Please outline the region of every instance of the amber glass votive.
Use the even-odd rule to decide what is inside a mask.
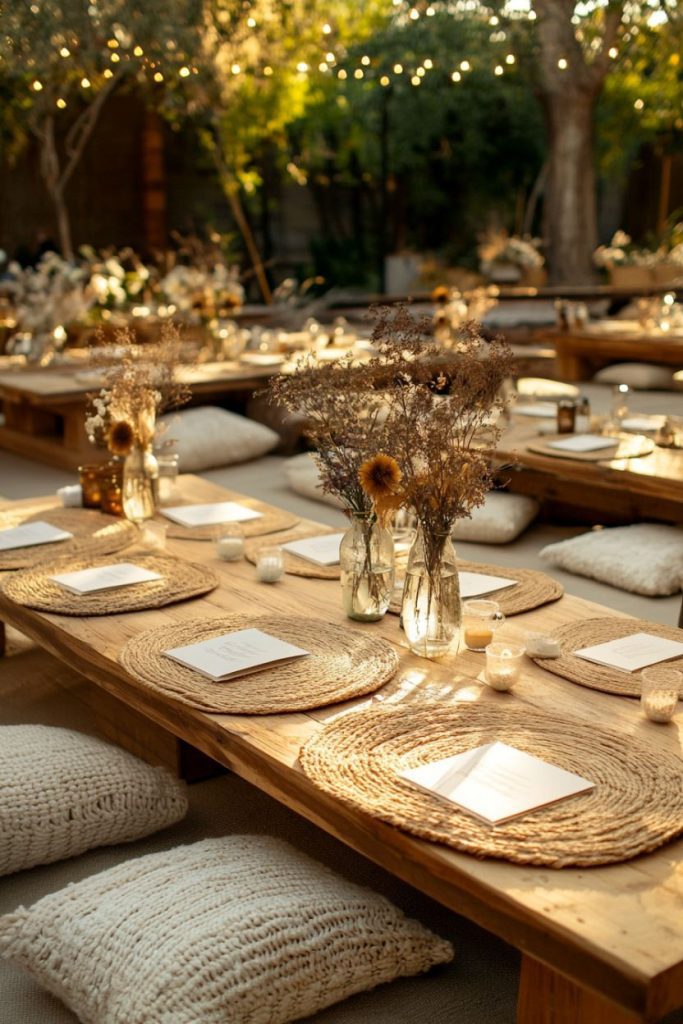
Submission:
[[[122,505],[122,491],[123,463],[112,461],[101,467],[99,476],[100,484],[100,501],[102,512],[116,516],[122,516],[123,512]]]
[[[101,504],[101,478],[102,464],[87,464],[79,467],[80,482],[82,490],[82,505],[86,508],[100,508]]]

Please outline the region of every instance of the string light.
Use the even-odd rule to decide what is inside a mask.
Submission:
[[[423,62],[423,66],[427,69],[429,70],[433,68],[433,62],[430,58],[426,58]]]
[[[420,15],[418,10],[414,8],[410,10],[410,17],[413,21],[418,19]]]
[[[120,57],[117,52],[112,52],[110,59],[112,63],[117,63],[120,61]]]
[[[263,72],[264,76],[268,77],[272,76],[273,72],[273,70],[271,66],[267,65],[263,68]]]
[[[382,75],[379,80],[381,86],[386,87],[390,85],[390,78],[386,75]]]
[[[506,55],[505,60],[506,64],[510,65],[514,65],[516,60],[515,55],[510,53]]]
[[[32,87],[35,92],[39,92],[42,91],[43,87],[42,83],[38,80],[34,80],[32,84]]]
[[[364,77],[364,73],[362,69],[358,68],[354,71],[354,78],[358,80],[362,79]]]
[[[502,65],[497,65],[494,70],[494,72],[496,76],[500,76],[504,74],[504,69]]]
[[[414,86],[419,86],[421,81],[421,79],[416,75],[415,75],[411,77],[411,84]]]
[[[64,58],[68,58],[70,55],[70,50],[65,46],[64,46],[59,51],[60,55]]]
[[[82,88],[86,89],[90,88],[91,84],[90,80],[86,77],[83,77],[80,83]]]
[[[309,68],[307,63],[302,61],[297,64],[297,71],[301,74],[306,74]]]
[[[59,109],[63,109],[66,108],[67,104],[65,100],[61,97],[56,100],[56,105]]]
[[[138,45],[134,48],[133,53],[136,57],[140,57],[143,56],[144,52],[142,47]]]
[[[231,73],[236,76],[240,74],[241,70],[241,66],[237,63],[233,63],[231,66]]]
[[[255,28],[256,26],[256,21],[253,17],[249,17],[247,20],[247,26],[250,28]]]
[[[332,30],[332,28],[330,24],[326,23],[322,26],[322,30],[323,34],[327,35],[331,34]]]
[[[341,80],[346,80],[348,76],[346,70],[342,68],[342,69],[339,70],[338,74],[338,78]]]
[[[393,69],[394,73],[398,75],[402,74],[403,70],[403,66],[399,63],[395,63],[397,64],[394,64]]]
[[[566,70],[568,67],[568,61],[564,58],[560,58],[557,62],[557,67],[561,70]]]
[[[608,52],[609,57],[613,59],[615,59],[618,55],[618,51],[617,47],[611,47]]]
[[[419,67],[416,71],[416,77],[423,78],[426,73],[424,67]]]
[[[189,77],[191,73],[189,68],[186,66],[184,66],[179,69],[179,76],[183,78]]]
[[[461,75],[459,71],[454,71],[451,75],[451,80],[456,83],[461,81],[462,76]]]
[[[634,103],[634,107],[637,111],[641,111],[644,107],[644,102],[641,98],[637,98]]]
[[[106,68],[103,73],[103,76],[108,79],[112,78],[113,77],[113,73],[110,68]]]
[[[469,61],[467,60],[463,60],[460,64],[460,69],[463,71],[468,71],[471,69],[471,65]]]
[[[164,78],[163,74],[159,71],[158,71],[153,75],[153,80],[158,83],[159,83],[163,82]]]

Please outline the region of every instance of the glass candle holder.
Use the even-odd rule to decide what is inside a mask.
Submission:
[[[224,561],[228,562],[241,560],[244,556],[245,552],[245,545],[244,536],[240,529],[233,527],[228,530],[224,528],[220,534],[216,537],[215,544],[217,557]]]
[[[267,583],[273,583],[278,581],[284,573],[284,555],[281,547],[264,547],[259,551],[256,566],[256,573],[259,581]]]
[[[79,474],[82,491],[82,503],[84,508],[94,508],[99,509],[101,505],[101,476],[102,464],[87,464],[79,467]]]
[[[141,526],[141,532],[139,544],[139,549],[147,553],[154,554],[165,551],[166,547],[167,524],[154,520],[147,520]]]
[[[680,695],[683,690],[683,672],[667,665],[657,665],[643,669],[641,673],[641,706],[647,718],[654,722],[664,723],[670,721],[675,712]]]
[[[509,690],[517,681],[520,675],[525,648],[520,645],[499,642],[488,645],[486,649],[486,681],[493,688],[501,692]]]
[[[122,516],[122,486],[123,468],[122,463],[113,461],[101,467],[99,476],[100,484],[100,506],[103,512],[117,516]]]
[[[506,620],[497,601],[478,599],[465,601],[463,605],[463,642],[469,651],[482,652],[493,642],[495,630]]]
[[[179,465],[179,454],[170,452],[161,452],[156,455],[158,466],[158,494],[160,504],[174,501],[176,496]]]
[[[558,402],[557,411],[557,433],[562,434],[573,433],[575,429],[576,409],[576,403],[571,399],[562,399]]]

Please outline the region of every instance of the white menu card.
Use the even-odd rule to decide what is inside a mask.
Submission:
[[[189,528],[198,526],[215,525],[231,522],[243,522],[261,517],[261,513],[234,502],[223,502],[189,505],[165,508],[161,510],[164,515],[172,521]]]
[[[571,435],[561,440],[549,441],[547,446],[561,451],[566,451],[578,453],[590,452],[615,447],[619,442],[619,438],[609,438],[597,435],[585,434],[578,434],[576,435]]]
[[[309,655],[309,652],[254,628],[250,628],[225,634],[197,643],[167,650],[162,654],[186,666],[215,681],[226,681],[236,677],[249,674],[276,663],[280,664]]]
[[[4,551],[58,542],[73,538],[73,534],[55,527],[48,522],[36,521],[0,531],[0,551]]]
[[[512,579],[484,574],[461,571],[459,575],[460,587],[460,595],[462,599],[474,598],[508,588],[516,585],[518,581]]]
[[[488,824],[500,824],[528,812],[593,788],[594,783],[501,742],[493,742],[451,757],[427,764],[415,769],[399,772],[400,776],[428,791],[455,804],[461,809]]]
[[[541,402],[524,405],[520,404],[513,407],[513,413],[520,415],[529,416],[537,418],[555,418],[557,414],[557,404],[553,402]]]
[[[615,640],[573,651],[574,655],[596,664],[629,672],[637,671],[645,667],[675,658],[683,657],[683,643],[643,632],[640,632]]]
[[[81,595],[104,590],[119,588],[162,579],[161,575],[134,564],[124,562],[51,576],[48,578],[73,593]]]
[[[321,566],[330,566],[339,564],[340,560],[339,546],[345,533],[333,533],[289,542],[282,545],[282,549],[305,560]]]

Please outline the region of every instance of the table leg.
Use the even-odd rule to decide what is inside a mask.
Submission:
[[[0,657],[4,656],[6,652],[6,627],[4,622],[0,621]]]
[[[531,957],[523,955],[517,1011],[517,1024],[638,1024],[645,1019],[639,1014],[630,1012],[577,984]]]

